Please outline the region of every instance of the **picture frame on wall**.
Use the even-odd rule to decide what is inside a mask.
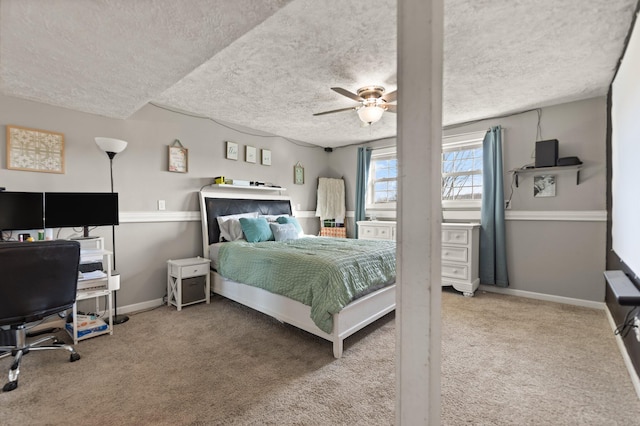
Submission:
[[[534,198],[549,197],[556,197],[556,175],[535,175],[534,178]]]
[[[168,171],[172,172],[183,173],[188,173],[188,149],[184,147],[177,138],[169,147],[169,157]]]
[[[304,169],[302,165],[298,162],[294,167],[294,184],[303,185],[304,183]]]
[[[271,155],[272,155],[271,151],[266,149],[262,149],[261,152],[261,161],[262,165],[265,165],[270,166],[271,164]]]
[[[7,155],[6,159],[7,169],[15,170],[65,174],[64,148],[64,134],[56,132],[9,125],[6,125],[6,149]]]
[[[238,144],[234,142],[228,141],[226,143],[226,158],[232,160],[237,160],[238,158]]]
[[[252,146],[246,146],[245,155],[245,161],[249,163],[256,163],[256,148]]]

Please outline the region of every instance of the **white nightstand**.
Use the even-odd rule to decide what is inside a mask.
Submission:
[[[167,306],[173,305],[176,306],[178,311],[184,306],[202,302],[210,303],[210,260],[199,257],[193,258],[174,260],[167,260],[167,267],[168,271],[167,280]]]

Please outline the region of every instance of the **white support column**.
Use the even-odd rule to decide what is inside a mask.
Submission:
[[[396,425],[440,425],[441,307],[440,261],[441,246],[440,157],[441,149],[443,13],[443,0],[398,0],[398,80],[399,84],[398,109],[398,156],[400,167],[398,214],[398,233],[397,340],[396,356],[397,370]]]

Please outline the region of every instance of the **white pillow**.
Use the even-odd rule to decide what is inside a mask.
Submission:
[[[287,214],[269,215],[264,215],[260,214],[259,217],[263,217],[264,218],[270,223],[277,222],[277,219],[280,217],[289,217],[289,215]]]
[[[257,218],[260,212],[249,212],[251,213],[246,213],[223,216],[218,216],[217,219],[220,230],[220,241],[234,241],[243,238],[243,234],[241,225],[238,218]]]
[[[270,223],[269,225],[276,241],[282,241],[298,239],[300,237],[297,229],[293,223],[280,224],[278,223]]]

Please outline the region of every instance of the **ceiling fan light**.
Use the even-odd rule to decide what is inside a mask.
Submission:
[[[383,114],[384,110],[381,106],[370,105],[372,106],[364,106],[358,109],[357,112],[359,117],[363,122],[371,124],[380,120]]]

